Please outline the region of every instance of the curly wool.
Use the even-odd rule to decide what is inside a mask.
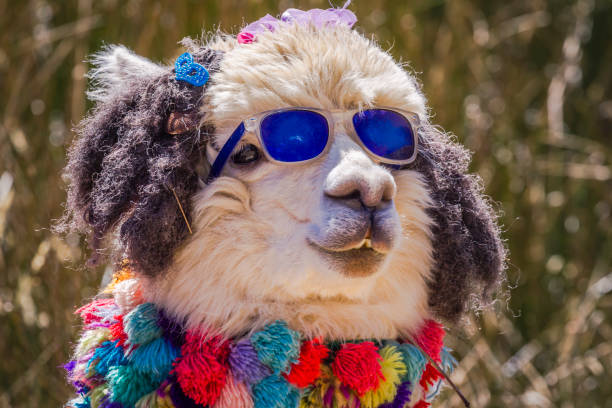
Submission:
[[[491,205],[483,194],[480,177],[468,173],[468,167],[471,157],[470,152],[452,139],[449,135],[439,131],[431,125],[424,125],[419,136],[419,152],[416,161],[409,167],[423,174],[427,180],[430,193],[434,205],[427,210],[434,221],[433,231],[434,265],[431,277],[428,281],[429,295],[429,304],[436,317],[450,321],[457,321],[470,307],[470,301],[479,302],[475,307],[485,306],[490,303],[492,295],[504,277],[506,250],[501,240],[497,217]]]

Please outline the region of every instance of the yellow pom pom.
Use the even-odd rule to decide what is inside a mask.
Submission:
[[[75,359],[81,359],[98,346],[105,341],[110,340],[110,330],[107,328],[96,328],[98,329],[89,330],[85,331],[80,339],[78,344],[75,350]]]
[[[363,408],[374,408],[385,403],[392,402],[396,394],[397,388],[401,381],[400,378],[407,373],[407,369],[403,361],[401,353],[397,350],[395,346],[386,346],[378,352],[382,358],[381,365],[384,380],[380,384],[378,388],[374,390],[366,392],[360,399]]]

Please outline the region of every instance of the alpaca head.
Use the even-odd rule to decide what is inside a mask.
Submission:
[[[259,34],[256,41],[243,45],[230,36],[218,35],[205,44],[183,41],[196,60],[209,68],[212,77],[204,89],[176,81],[170,67],[157,65],[118,46],[97,55],[92,96],[98,105],[79,127],[80,137],[71,150],[67,173],[70,179],[67,226],[91,230],[95,248],[109,247],[115,258],[128,257],[143,281],[146,297],[189,325],[205,325],[235,337],[280,318],[307,335],[337,338],[383,338],[413,332],[430,316],[456,321],[474,300],[488,301],[502,274],[504,253],[493,213],[481,194],[477,178],[466,174],[470,154],[429,123],[424,99],[414,78],[374,43],[345,25],[319,26],[286,23]],[[317,159],[301,164],[280,164],[267,160],[254,133],[247,130],[218,177],[205,183],[210,166],[234,129],[246,119],[268,110],[303,106],[332,112],[333,126],[327,151]],[[345,113],[373,107],[386,107],[406,112],[419,122],[417,159],[400,169],[382,164],[362,148]]]

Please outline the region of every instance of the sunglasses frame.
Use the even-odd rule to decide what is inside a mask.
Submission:
[[[261,112],[241,122],[236,128],[220,150],[211,168],[210,178],[216,178],[246,132],[255,135],[265,156],[270,162],[282,165],[295,165],[304,164],[315,160],[327,153],[332,143],[332,139],[335,124],[340,123],[344,124],[345,129],[352,129],[349,135],[369,156],[373,157],[375,161],[391,165],[405,165],[414,161],[418,152],[418,131],[420,127],[420,120],[416,113],[396,108],[377,106],[364,109],[337,110],[329,110],[306,107],[288,107]],[[328,130],[327,140],[324,149],[316,157],[300,161],[281,161],[274,159],[268,151],[261,134],[261,123],[268,117],[274,114],[290,111],[304,111],[318,113],[326,119]],[[355,115],[370,110],[387,110],[398,114],[406,119],[412,129],[414,140],[414,151],[410,158],[402,160],[389,159],[376,154],[367,148],[357,133],[352,120]]]

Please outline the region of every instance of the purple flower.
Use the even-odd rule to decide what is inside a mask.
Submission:
[[[238,34],[237,38],[238,42],[243,44],[252,43],[258,34],[267,31],[274,32],[279,25],[283,23],[295,23],[302,26],[312,25],[317,28],[339,25],[345,25],[350,28],[356,23],[357,19],[354,13],[346,8],[351,2],[347,1],[343,8],[331,8],[326,10],[320,9],[312,9],[307,11],[291,8],[282,13],[280,20],[279,20],[268,14],[262,18],[248,25]]]

